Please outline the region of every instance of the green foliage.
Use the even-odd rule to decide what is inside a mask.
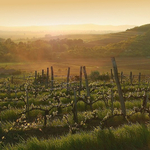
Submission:
[[[129,118],[129,122],[130,121],[134,123],[138,122],[139,123],[150,121],[149,117],[147,113],[141,114],[142,113],[137,113],[133,115]]]
[[[95,81],[98,80],[99,80],[100,75],[99,71],[92,71],[90,75],[91,80]]]
[[[103,74],[99,76],[99,80],[107,81],[110,80],[110,76],[107,74],[103,73]]]

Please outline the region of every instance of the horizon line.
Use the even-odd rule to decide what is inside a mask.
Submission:
[[[0,27],[42,27],[55,26],[71,26],[75,25],[73,26],[84,25],[90,25],[103,26],[116,26],[114,27],[121,26],[141,26],[139,25],[135,25],[131,24],[133,25],[129,24],[123,24],[117,25],[105,24],[107,25],[99,24],[90,23],[86,23],[84,24],[57,24],[43,25],[19,25],[21,26],[15,25],[8,26],[6,25],[0,25]]]

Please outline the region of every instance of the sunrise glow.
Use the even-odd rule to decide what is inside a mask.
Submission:
[[[149,23],[150,13],[149,4],[150,6],[150,1],[148,0],[140,1],[142,0],[125,0],[127,1],[111,0],[108,1],[104,0],[88,0],[90,1],[82,0],[37,0],[39,1],[31,0],[6,0],[0,2],[0,16],[1,20],[0,22],[0,26],[30,26],[34,25],[39,26],[48,25],[71,24],[90,24],[88,23],[103,25],[140,25],[144,24]]]

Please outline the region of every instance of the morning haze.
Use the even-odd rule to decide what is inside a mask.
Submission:
[[[0,57],[2,63],[7,62],[15,62],[17,65],[12,65],[16,68],[28,71],[31,71],[33,68],[37,70],[42,69],[47,64],[53,64],[57,69],[64,68],[64,72],[67,65],[72,66],[73,72],[71,73],[76,74],[78,71],[78,67],[84,64],[88,67],[89,71],[96,70],[102,71],[106,71],[111,69],[110,57],[114,57],[118,58],[119,63],[119,67],[123,68],[126,73],[132,68],[137,73],[140,67],[143,72],[147,73],[147,68],[150,61],[146,59],[150,56],[149,49],[149,40],[147,39],[149,36],[149,31],[150,25],[148,24],[140,26],[103,26],[88,24],[90,25],[66,25],[48,26],[44,27],[40,26],[28,27],[12,27],[2,28],[6,31],[1,31],[1,39],[0,37],[1,45],[1,53]],[[26,67],[26,62],[33,64]],[[24,63],[24,65],[20,64],[20,68],[17,64],[20,62]],[[141,46],[143,42],[145,46]],[[61,73],[64,74],[63,70]],[[31,29],[34,28],[34,30]],[[134,57],[134,59],[131,58]]]
[[[130,46],[138,40],[138,36],[142,36],[144,42],[144,36],[148,31],[143,31],[139,32],[135,30],[128,30],[135,27],[139,27],[142,25],[148,24],[150,16],[149,2],[148,0],[142,1],[128,0],[124,1],[114,0],[104,1],[94,0],[90,1],[82,0],[41,0],[37,1],[21,0],[23,1],[15,0],[6,0],[0,2],[0,14],[1,22],[0,20],[1,62],[14,62],[27,61],[31,62],[40,61],[44,61],[63,62],[66,58],[74,61],[72,62],[81,62],[76,59],[81,59],[89,63],[88,59],[95,61],[101,58],[109,58],[113,56],[120,57],[129,57],[134,56],[135,53],[137,57],[141,57],[150,56],[146,49],[144,53],[135,46]],[[132,48],[137,50],[137,51],[131,52]],[[129,55],[125,52],[129,52]]]
[[[1,39],[2,38],[10,38],[11,36],[11,39],[22,38],[30,38],[35,37],[35,38],[39,37],[43,37],[47,34],[49,34],[53,36],[59,35],[70,34],[103,34],[117,32],[121,31],[125,31],[125,30],[136,26],[134,25],[122,25],[118,26],[108,25],[103,25],[85,24],[80,24],[78,25],[60,25],[42,26],[28,26],[16,27],[18,26],[10,27],[0,26]]]
[[[25,0],[21,1],[17,0],[6,0],[0,2],[0,14],[1,22],[0,20],[1,50],[1,62],[28,61],[32,62],[35,61],[62,61],[67,58],[77,63],[77,59],[81,59],[85,61],[89,59],[95,60],[99,58],[104,58],[113,56],[120,57],[129,57],[134,56],[135,53],[137,57],[142,57],[149,56],[147,51],[140,53],[136,46],[131,46],[137,40],[138,36],[142,36],[144,42],[144,36],[147,31],[143,31],[139,32],[135,30],[128,30],[138,26],[148,24],[150,16],[149,2],[148,0],[142,1],[128,0],[124,1],[114,0],[104,1],[94,0],[90,1],[80,0],[45,0],[33,1]],[[134,54],[131,50],[132,48],[136,48],[137,50]],[[130,53],[127,56],[126,51]]]
[[[15,0],[6,0],[0,2],[0,18],[2,18],[1,23],[0,21],[0,26],[43,26],[47,25],[70,24],[88,24],[109,25],[140,25],[145,24],[149,22],[150,14],[149,4],[150,4],[149,0],[143,0],[145,1],[137,0],[128,0],[124,1],[114,0],[107,0],[109,1],[104,0],[98,1],[100,0],[87,0],[89,1],[81,0],[40,0],[36,1],[22,0],[23,1]]]

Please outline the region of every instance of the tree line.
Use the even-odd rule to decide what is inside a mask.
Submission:
[[[59,39],[53,39],[48,41],[44,40],[37,40],[33,41],[21,42],[17,43],[12,40],[10,38],[5,40],[0,40],[0,60],[1,62],[5,62],[24,61],[34,61],[51,60],[60,57],[61,54],[65,52],[67,52],[75,47],[79,46],[79,47],[83,46],[83,40],[81,39]]]

